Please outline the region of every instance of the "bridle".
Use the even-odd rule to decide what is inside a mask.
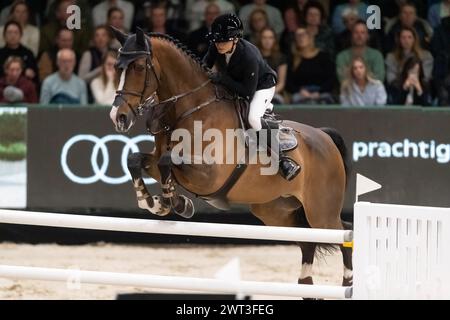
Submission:
[[[117,96],[125,102],[135,117],[144,115],[145,112],[151,109],[162,105],[169,104],[173,106],[181,99],[190,95],[200,90],[208,85],[212,81],[209,79],[197,87],[187,92],[179,94],[160,102],[155,103],[157,95],[156,91],[147,98],[145,98],[145,93],[150,84],[150,74],[153,73],[158,83],[158,87],[160,84],[160,79],[158,76],[153,63],[153,56],[151,51],[147,42],[146,43],[146,51],[134,51],[126,52],[122,50],[122,48],[119,49],[119,55],[129,56],[133,59],[130,64],[135,60],[144,55],[146,56],[145,79],[144,87],[141,92],[126,90],[117,90],[116,92]],[[185,112],[177,118],[174,125],[214,102],[222,100],[219,96],[217,86],[215,86],[215,97],[210,99],[199,105]],[[123,97],[126,95],[136,96],[140,98],[139,104],[135,111],[130,103]],[[166,126],[163,130],[168,131],[172,129]]]
[[[153,58],[151,50],[143,51],[138,51],[124,52],[121,47],[118,51],[119,55],[137,57],[133,60],[139,59],[137,58],[144,55],[146,56],[145,71],[145,79],[144,86],[141,92],[134,91],[128,90],[117,90],[116,92],[117,96],[121,98],[127,105],[136,118],[139,115],[143,115],[146,109],[152,105],[156,100],[157,93],[155,92],[143,101],[147,89],[150,85],[150,72],[153,72],[154,75],[159,87],[160,80],[156,73],[152,58]],[[139,97],[140,101],[136,111],[133,108],[126,98],[124,98],[124,95],[130,95]],[[147,47],[149,45],[146,43]]]

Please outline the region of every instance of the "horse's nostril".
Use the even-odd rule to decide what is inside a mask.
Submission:
[[[118,121],[122,123],[126,123],[127,118],[126,115],[123,114],[119,116]]]

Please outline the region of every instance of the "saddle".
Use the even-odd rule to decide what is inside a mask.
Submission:
[[[293,150],[298,146],[298,142],[293,129],[287,126],[283,125],[284,121],[279,119],[277,115],[271,110],[266,110],[266,111],[261,121],[266,124],[265,129],[269,129],[274,130],[278,129],[278,137],[280,149],[280,152],[288,152]],[[240,127],[246,130],[250,129],[251,127],[248,121],[249,117],[250,108],[250,104],[246,99],[238,98],[234,100],[236,109],[240,122]],[[247,145],[248,147],[248,139],[246,139]]]

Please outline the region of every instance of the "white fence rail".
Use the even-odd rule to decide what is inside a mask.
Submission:
[[[8,266],[0,265],[0,277],[19,279],[54,281],[60,281],[65,282],[69,285],[86,284],[95,284],[112,285],[166,289],[221,293],[261,295],[292,297],[306,297],[328,299],[343,299],[351,297],[351,288],[346,287],[313,285],[315,286],[283,283],[276,283],[245,281],[234,281],[200,278],[165,276],[89,271],[29,267],[13,266]]]
[[[230,238],[249,239],[321,243],[340,244],[352,241],[353,231],[292,228],[242,225],[203,223],[168,221],[162,221],[143,219],[137,219],[61,214],[7,210],[0,210],[0,223],[70,228],[127,232],[179,235]]]
[[[0,210],[0,223],[69,228],[164,234],[232,238],[286,241],[340,244],[352,241],[353,231],[291,228],[203,223],[147,220],[91,216],[69,215],[38,212],[30,212],[7,210]],[[335,286],[325,286],[243,281],[226,281],[222,280],[179,277],[88,271],[12,266],[2,265],[0,269],[0,277],[54,281],[73,281],[77,279],[82,283],[134,286],[142,287],[223,293],[235,293],[298,297],[340,299],[350,298],[352,294],[352,288]]]

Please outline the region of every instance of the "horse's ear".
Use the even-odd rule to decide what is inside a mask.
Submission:
[[[143,48],[146,48],[145,33],[141,28],[137,27],[136,30],[136,41],[137,45]]]
[[[112,26],[110,26],[110,28],[112,32],[115,37],[119,42],[122,46],[124,45],[128,37],[128,35],[124,33],[120,30]]]

